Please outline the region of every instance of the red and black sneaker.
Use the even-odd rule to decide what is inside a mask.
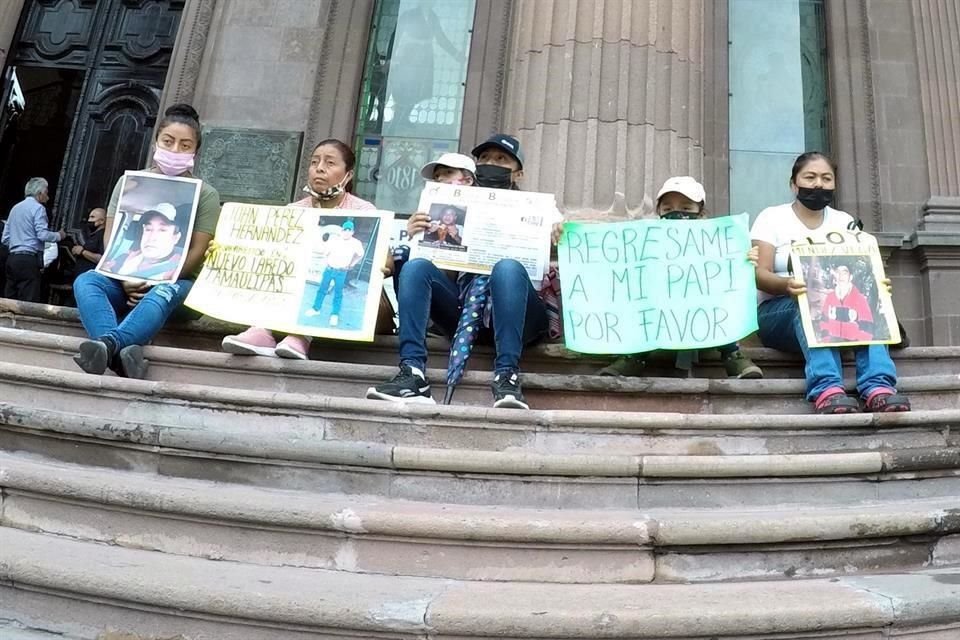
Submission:
[[[860,405],[856,400],[846,395],[844,389],[840,387],[832,387],[823,391],[817,398],[815,402],[815,410],[817,414],[828,415],[851,414],[860,412]]]
[[[868,412],[876,413],[897,412],[907,412],[911,410],[910,402],[908,398],[892,389],[888,388],[877,388],[864,399],[864,406]]]

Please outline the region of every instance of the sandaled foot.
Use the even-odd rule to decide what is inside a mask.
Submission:
[[[826,415],[834,415],[860,413],[860,406],[858,401],[846,395],[845,391],[842,388],[836,387],[823,391],[815,402],[815,410],[817,414]]]
[[[898,393],[891,389],[880,389],[871,393],[868,397],[864,399],[864,404],[867,411],[873,413],[900,412],[906,412],[911,410],[910,400],[905,396]]]

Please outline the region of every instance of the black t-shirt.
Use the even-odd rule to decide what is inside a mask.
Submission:
[[[101,228],[88,234],[83,245],[84,250],[91,253],[102,255],[104,251],[104,228]],[[77,257],[77,262],[75,272],[78,275],[96,267],[97,263],[92,262],[82,255]]]

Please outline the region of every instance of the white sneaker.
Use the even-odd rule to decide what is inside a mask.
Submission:
[[[339,317],[336,315],[331,315],[329,319],[328,324],[330,327],[335,327],[337,326],[339,321]]]
[[[321,313],[319,310],[312,308],[309,309],[305,311],[305,316],[308,317],[314,317],[320,314]]]

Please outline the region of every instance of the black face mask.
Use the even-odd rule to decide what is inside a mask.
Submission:
[[[820,211],[832,203],[834,194],[834,189],[798,187],[797,200],[807,208],[813,211]]]
[[[93,232],[97,231],[97,227],[96,223],[91,222],[87,222],[86,227],[87,231],[92,233]]]
[[[512,170],[494,165],[478,165],[476,173],[476,184],[481,187],[499,189],[513,189]]]
[[[673,220],[692,220],[701,218],[699,213],[684,211],[672,211],[667,213],[660,215],[660,219]]]

